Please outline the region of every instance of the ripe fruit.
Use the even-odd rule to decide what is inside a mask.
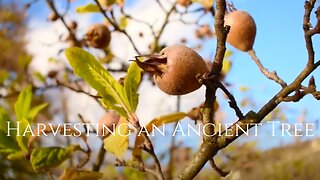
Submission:
[[[86,41],[89,46],[96,48],[102,49],[106,48],[109,44],[111,39],[111,34],[107,26],[103,24],[95,24],[91,26],[90,26],[86,33],[85,38]]]
[[[120,117],[115,111],[109,111],[101,117],[98,123],[98,134],[102,137],[106,137],[111,133],[107,130],[110,129],[112,131],[113,131],[119,121]],[[104,128],[103,129],[103,125],[108,128],[109,129]]]
[[[78,25],[76,21],[71,21],[68,25],[69,28],[73,30],[75,30],[76,29]]]
[[[177,0],[177,3],[182,6],[184,7],[188,7],[191,3],[191,0]]]
[[[225,25],[229,25],[230,26],[230,30],[227,37],[227,42],[236,48],[242,51],[248,51],[252,49],[253,47],[254,42],[256,33],[256,25],[254,20],[249,13],[248,13],[244,11],[235,11],[226,15],[225,20]]]
[[[198,81],[197,76],[202,75],[209,72],[204,61],[199,54],[190,48],[183,45],[176,45],[167,47],[161,50],[160,55],[154,55],[150,56],[148,60],[141,62],[137,59],[137,63],[141,68],[150,73],[154,75],[154,80],[159,89],[168,94],[173,95],[183,95],[191,92],[196,90],[201,87],[202,84]]]
[[[49,15],[48,20],[52,21],[52,22],[56,21],[59,17],[58,18],[58,14],[53,12],[53,13]]]

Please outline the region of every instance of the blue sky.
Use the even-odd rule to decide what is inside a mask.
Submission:
[[[304,1],[295,0],[269,1],[239,0],[232,1],[238,10],[245,10],[249,12],[255,20],[257,27],[257,34],[254,48],[258,56],[267,69],[277,71],[278,75],[288,83],[292,82],[293,80],[304,67],[307,60],[307,54],[303,36],[302,23],[302,19],[304,12]],[[256,99],[256,106],[253,110],[257,110],[280,90],[280,86],[264,77],[252,61],[247,53],[241,52],[229,46],[228,47],[233,51],[234,55],[232,56],[233,66],[231,71],[226,80],[234,85],[231,89],[237,99],[249,96]],[[307,96],[298,103],[289,103],[283,104],[279,107],[285,107],[290,109],[288,117],[290,122],[294,122],[296,118],[304,109],[308,109],[307,121],[312,122],[320,118],[319,110],[320,108],[320,103],[314,100],[311,96]],[[40,21],[46,21],[49,11],[42,0],[29,10],[30,16],[29,21],[36,19]],[[206,49],[201,52],[203,56],[207,56],[212,49],[215,49],[214,44],[214,40],[210,40],[210,42],[206,42]],[[278,144],[279,140],[275,139],[262,143],[261,148],[271,147]],[[242,93],[237,88],[243,85],[250,87],[250,91],[246,93]],[[319,46],[319,39],[317,36],[314,40],[315,50],[320,53]],[[96,16],[91,16],[90,21],[103,21],[100,14]],[[76,1],[72,5],[71,11],[80,4],[83,5],[84,1]],[[316,82],[320,82],[319,69],[312,74],[316,77]],[[129,7],[134,6],[135,1],[129,0],[127,4]],[[312,22],[315,22],[315,17],[312,13]],[[76,15],[81,18],[87,15]],[[26,0],[22,0],[22,2],[30,2]]]

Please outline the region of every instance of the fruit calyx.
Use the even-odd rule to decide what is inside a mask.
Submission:
[[[159,76],[161,77],[164,72],[166,71],[167,67],[167,58],[162,55],[144,55],[140,56],[135,56],[135,60],[134,60],[140,68],[149,73],[152,75]],[[144,58],[148,59],[144,61],[140,61],[139,57],[140,58]]]

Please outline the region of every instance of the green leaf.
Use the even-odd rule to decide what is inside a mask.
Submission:
[[[23,54],[25,55],[19,55],[18,60],[18,64],[21,68],[22,69],[26,69],[29,64],[30,64],[32,60],[32,56],[31,55],[27,55]]]
[[[44,76],[39,72],[34,72],[34,75],[37,79],[38,80],[41,82],[45,82],[46,80]]]
[[[17,143],[14,139],[11,138],[11,136],[7,136],[7,134],[1,131],[0,134],[0,149],[5,150],[7,154],[8,153],[11,153],[17,151],[21,150],[20,149]]]
[[[63,173],[59,178],[59,180],[97,180],[103,177],[103,173],[90,171],[78,171],[77,169],[73,168],[66,168]]]
[[[26,157],[26,153],[23,151],[19,151],[12,153],[7,156],[8,160],[13,160],[11,161],[16,160],[20,160],[25,158]]]
[[[110,134],[107,138],[104,139],[104,148],[109,152],[115,155],[119,158],[122,158],[124,154],[127,150],[129,145],[129,139],[128,137],[129,129],[125,119],[121,118],[115,130],[114,134]]]
[[[124,117],[127,118],[128,118],[128,114],[127,113],[123,108],[119,106],[115,106],[115,102],[110,101],[110,98],[109,100],[107,99],[101,99],[100,101],[104,108],[109,109],[115,110],[119,115]]]
[[[126,95],[132,110],[135,111],[137,107],[139,98],[139,94],[137,93],[138,89],[141,79],[141,70],[138,66],[137,63],[134,62],[129,66],[127,74],[124,80],[124,87]]]
[[[0,85],[9,77],[9,73],[8,72],[4,70],[0,70]]]
[[[90,3],[89,4],[82,6],[77,7],[76,10],[77,13],[93,13],[100,12],[100,10],[98,6],[94,4]]]
[[[65,53],[69,62],[73,68],[75,73],[76,74],[81,77],[89,84],[98,91],[99,95],[101,95],[105,102],[107,101],[106,105],[107,107],[116,111],[120,114],[123,114],[124,110],[128,114],[132,112],[131,108],[127,99],[124,91],[124,87],[117,81],[113,78],[111,74],[106,70],[104,68],[93,55],[81,49],[82,48],[73,47],[66,49]]]
[[[19,146],[23,151],[28,152],[28,140],[31,134],[29,131],[32,131],[31,126],[28,121],[29,120],[24,119],[17,122],[18,124],[19,122],[19,129],[18,127],[19,131],[18,130],[19,134],[19,135],[16,136],[16,140]],[[26,130],[26,134],[25,132]]]
[[[41,104],[32,108],[28,113],[27,118],[29,122],[32,122],[38,113],[48,105],[48,103],[45,103]]]
[[[14,130],[8,137],[8,122],[10,122],[10,127],[15,127],[9,116],[5,111],[4,109],[0,107],[0,150],[1,148],[0,152],[4,152],[4,151],[8,153],[9,152],[16,151],[20,150],[20,149],[15,139],[16,135],[16,133]]]
[[[65,148],[59,147],[51,147],[41,148],[41,147],[33,149],[32,153],[31,154],[30,161],[33,168],[36,172],[38,172],[42,170],[46,170],[50,168],[56,167],[62,164],[63,162],[71,157],[72,153],[80,148],[78,145],[72,145],[70,146]]]
[[[0,131],[7,132],[7,122],[11,122],[12,125],[12,122],[7,112],[1,107],[0,108]]]
[[[27,115],[30,109],[31,102],[32,98],[32,90],[31,86],[27,86],[19,95],[18,99],[14,105],[15,114],[17,119],[17,121],[19,121],[25,118],[27,118]]]

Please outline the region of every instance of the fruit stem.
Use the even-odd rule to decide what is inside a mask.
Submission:
[[[286,82],[285,82],[277,75],[276,71],[273,71],[271,72],[263,66],[261,62],[256,55],[255,51],[252,49],[248,51],[248,53],[251,57],[252,59],[257,65],[259,69],[267,78],[276,82],[282,86],[282,87],[286,87],[287,86]]]

